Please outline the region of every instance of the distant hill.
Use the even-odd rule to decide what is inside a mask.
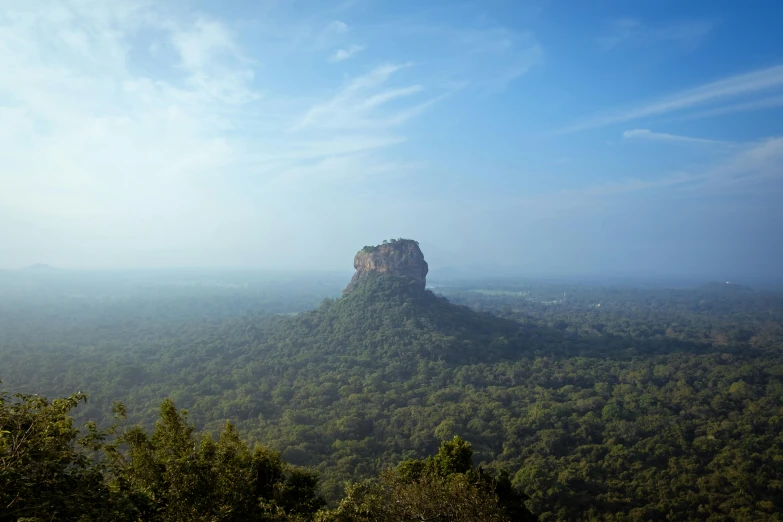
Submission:
[[[520,356],[527,352],[529,338],[533,332],[516,322],[454,304],[421,287],[420,282],[410,278],[379,274],[370,274],[353,286],[351,292],[334,301],[328,300],[315,310],[299,314],[266,330],[263,351],[268,359],[284,365],[294,354],[303,360],[321,360],[326,356],[371,356],[370,366],[387,364],[390,359],[398,360],[407,371],[414,370],[420,358],[459,364],[484,362]]]
[[[325,356],[371,356],[370,365],[386,366],[390,359],[399,361],[402,374],[413,371],[421,358],[459,364],[485,362],[519,356],[527,352],[533,332],[516,322],[454,304],[426,289],[427,264],[416,241],[399,239],[376,246],[365,247],[357,253],[354,263],[356,274],[340,299],[326,301],[318,308],[265,328],[263,352],[268,359],[284,365],[294,354],[303,360],[320,360]]]

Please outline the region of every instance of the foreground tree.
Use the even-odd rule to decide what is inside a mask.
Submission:
[[[172,401],[167,399],[161,407],[160,419],[150,437],[138,426],[120,436],[108,450],[112,458],[114,476],[113,487],[133,497],[133,505],[141,518],[165,521],[290,521],[309,520],[325,503],[317,493],[317,476],[307,471],[291,467],[282,460],[279,454],[257,444],[252,451],[228,422],[216,443],[209,435],[196,436],[192,425],[188,424],[186,411],[178,412]]]
[[[496,477],[472,466],[472,450],[471,445],[457,436],[451,441],[443,442],[437,455],[426,459],[405,461],[395,469],[382,473],[378,481],[367,481],[349,486],[343,499],[336,510],[320,514],[319,522],[422,522],[482,522],[533,521],[537,519],[524,506],[525,497],[512,487],[507,475],[503,473]]]
[[[51,401],[35,395],[0,395],[0,521],[139,521],[309,521],[326,503],[317,493],[317,477],[310,472],[287,465],[277,453],[261,446],[250,449],[231,424],[227,424],[217,442],[208,435],[198,436],[187,420],[186,412],[178,412],[170,399],[161,406],[160,418],[151,436],[138,426],[116,436],[112,443],[105,443],[106,436],[116,434],[116,426],[102,432],[89,422],[84,433],[74,426],[70,411],[87,398],[82,393]],[[119,417],[124,417],[124,407],[120,403],[114,407]]]
[[[87,398],[81,393],[51,401],[36,395],[17,394],[13,397],[0,392],[0,520],[118,520],[122,518],[113,508],[118,504],[104,481],[104,469],[89,457],[100,446],[105,434],[98,431],[93,424],[87,424],[87,434],[81,434],[79,429],[74,427],[70,411]]]
[[[382,474],[378,480],[348,486],[345,497],[335,511],[324,510],[325,502],[317,492],[317,475],[285,463],[278,453],[258,445],[251,450],[229,422],[216,442],[209,434],[199,435],[187,421],[187,412],[177,410],[171,400],[163,401],[158,422],[150,435],[138,426],[120,433],[116,425],[105,432],[88,423],[85,434],[75,427],[69,412],[87,397],[83,393],[51,401],[35,395],[0,395],[0,521],[151,521],[174,522],[196,521],[323,522],[496,522],[536,520],[524,506],[525,497],[513,488],[505,472],[496,476],[473,467],[471,445],[458,437],[442,444],[437,455],[423,460],[409,460]],[[125,418],[125,407],[118,403],[114,409],[119,419]],[[104,442],[108,436],[114,437],[111,443]]]

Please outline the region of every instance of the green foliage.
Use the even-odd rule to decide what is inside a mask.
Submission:
[[[105,434],[98,431],[93,424],[89,424],[84,435],[74,426],[69,412],[87,397],[80,393],[51,401],[39,396],[18,394],[12,397],[0,393],[0,520],[116,520],[112,496],[103,479],[103,469],[89,459],[88,452],[99,447]]]
[[[410,243],[414,244],[418,246],[420,244],[416,241],[411,239],[399,238],[394,238],[387,240],[383,240],[380,245],[369,245],[362,248],[360,252],[365,253],[371,253],[379,250],[381,246],[386,245],[393,245],[398,248],[402,247],[406,244]]]
[[[232,424],[227,423],[216,443],[209,435],[196,436],[185,411],[178,412],[170,399],[161,405],[160,417],[150,437],[139,427],[134,427],[122,435],[110,452],[114,465],[114,487],[135,497],[134,507],[142,518],[171,522],[204,520],[251,521],[309,520],[325,502],[316,494],[317,478],[311,473],[284,464],[278,453],[257,445],[252,451],[242,439]],[[119,452],[116,447],[127,446],[127,452]]]
[[[479,468],[474,468],[471,460],[472,452],[471,445],[457,436],[452,440],[442,443],[438,454],[425,460],[409,460],[400,464],[396,469],[383,472],[378,481],[369,481],[348,486],[345,496],[336,509],[327,513],[322,513],[318,520],[325,522],[401,522],[429,520],[442,522],[517,521],[536,520],[524,505],[525,497],[512,487],[506,475],[502,475],[499,481]]]
[[[429,291],[422,290],[416,282],[405,278],[370,274],[348,295],[338,300],[327,302],[314,311],[301,314],[291,321],[274,325],[263,344],[256,347],[261,352],[290,360],[295,357],[323,359],[323,355],[377,357],[396,359],[406,368],[401,368],[401,377],[407,377],[418,365],[418,359],[441,360],[451,363],[486,362],[518,355],[522,352],[524,343],[531,336],[522,332],[517,322],[499,318],[490,314],[476,312],[464,306],[456,306]]]
[[[6,395],[0,396],[0,520],[85,520],[208,521],[308,521],[325,503],[317,493],[317,477],[309,471],[294,468],[283,462],[278,453],[257,445],[252,452],[231,424],[227,424],[216,443],[208,435],[196,436],[184,412],[177,412],[172,401],[166,400],[161,407],[159,420],[151,436],[138,426],[120,434],[111,444],[103,441],[116,431],[99,432],[93,424],[88,424],[85,435],[75,428],[69,412],[87,398],[82,394],[50,401],[40,397],[18,394],[13,401]],[[99,461],[102,451],[108,455],[108,465]],[[114,409],[121,417],[125,410],[121,404]]]
[[[13,388],[52,395],[89,388],[93,398],[74,412],[79,420],[113,421],[107,413],[114,399],[128,403],[129,419],[150,434],[166,396],[192,412],[189,419],[204,435],[191,434],[201,453],[208,432],[217,446],[227,418],[252,442],[262,441],[281,453],[280,459],[318,472],[322,494],[337,504],[343,496],[360,506],[398,491],[407,495],[405,474],[423,473],[427,455],[438,453],[440,441],[457,435],[471,441],[475,466],[494,478],[495,492],[522,490],[526,506],[542,520],[780,520],[783,507],[783,300],[779,294],[720,287],[686,290],[643,289],[513,282],[438,288],[449,300],[388,278],[376,278],[350,295],[288,318],[273,313],[306,310],[322,290],[316,285],[289,294],[277,287],[255,302],[245,290],[195,290],[119,299],[27,296],[0,299],[0,373]],[[116,493],[140,511],[152,502],[142,488],[116,482]],[[430,473],[434,502],[455,489]],[[379,474],[390,467],[396,481],[379,491]],[[475,483],[457,475],[455,487],[468,495]],[[345,480],[354,481],[355,494],[345,490]],[[281,507],[282,497],[262,496]],[[196,452],[195,462],[213,462]],[[344,280],[329,294],[338,296]]]

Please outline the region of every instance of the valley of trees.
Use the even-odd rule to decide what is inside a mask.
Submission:
[[[146,520],[233,520],[255,519],[262,520],[422,520],[523,520],[527,509],[539,520],[782,520],[783,505],[783,294],[720,284],[680,290],[511,281],[470,281],[423,292],[398,279],[381,277],[364,283],[354,293],[336,300],[340,285],[276,286],[268,282],[231,286],[181,286],[176,292],[134,281],[118,289],[77,291],[31,281],[0,284],[0,388],[13,392],[53,397],[90,393],[49,403],[40,397],[4,397],[0,451],[0,509],[21,502],[7,497],[13,483],[25,498],[78,485],[63,505],[104,506],[83,520],[121,513]],[[37,456],[65,477],[48,490],[36,489],[42,471],[34,466],[23,481],[8,454],[8,438],[22,419],[13,407],[57,429]],[[50,512],[5,512],[0,519],[51,518]],[[261,470],[245,489],[228,487],[241,475]],[[95,422],[76,434],[74,426]]]

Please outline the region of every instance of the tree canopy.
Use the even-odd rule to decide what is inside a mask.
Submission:
[[[524,506],[524,497],[511,487],[506,474],[496,478],[472,467],[470,445],[458,437],[442,445],[438,454],[423,461],[410,460],[372,480],[347,487],[346,496],[335,510],[325,509],[326,501],[317,493],[317,474],[285,463],[279,453],[257,444],[251,449],[232,424],[227,423],[216,442],[208,433],[196,433],[184,410],[179,412],[171,400],[164,400],[152,434],[137,425],[125,430],[116,424],[102,433],[89,423],[84,434],[74,427],[70,411],[86,398],[81,394],[49,402],[43,398],[18,394],[13,399],[4,394],[0,403],[0,520],[42,521],[47,520],[142,520],[168,522],[207,521],[395,521],[437,520],[447,522],[534,520]],[[127,413],[123,404],[116,404],[114,410],[122,421]]]
[[[75,288],[39,291],[28,285],[0,300],[0,371],[8,389],[54,396],[89,390],[90,400],[69,413],[78,425],[94,420],[99,427],[121,422],[115,434],[106,434],[108,444],[140,427],[138,445],[151,460],[162,454],[154,434],[166,398],[189,411],[185,424],[193,426],[193,460],[208,478],[210,444],[219,445],[228,420],[248,447],[231,458],[254,463],[256,442],[286,463],[280,484],[287,484],[296,469],[319,476],[313,499],[323,497],[333,509],[349,498],[359,499],[408,490],[398,468],[403,461],[425,461],[456,435],[471,443],[473,469],[493,478],[496,490],[504,483],[525,496],[524,506],[541,520],[780,520],[783,477],[783,300],[780,294],[716,285],[687,289],[637,288],[520,281],[478,281],[438,287],[439,295],[406,285],[404,280],[380,277],[342,299],[321,299],[339,293],[343,280],[327,290],[319,286],[242,286],[177,286],[164,292],[155,284],[120,298],[106,298],[104,287],[78,295]],[[113,489],[87,488],[83,495],[142,494],[143,481]],[[284,497],[263,494],[267,515],[277,508],[286,511]],[[115,421],[110,406],[119,399],[127,405],[127,421]],[[85,430],[73,438],[74,456],[92,452],[75,441],[90,434]],[[459,486],[478,495],[485,494],[464,474]],[[157,505],[148,497],[133,497],[137,509]],[[436,492],[443,478],[430,473],[424,478]],[[74,467],[68,472],[96,477],[94,469]],[[116,465],[103,448],[100,466]],[[99,443],[97,429],[89,444]]]

